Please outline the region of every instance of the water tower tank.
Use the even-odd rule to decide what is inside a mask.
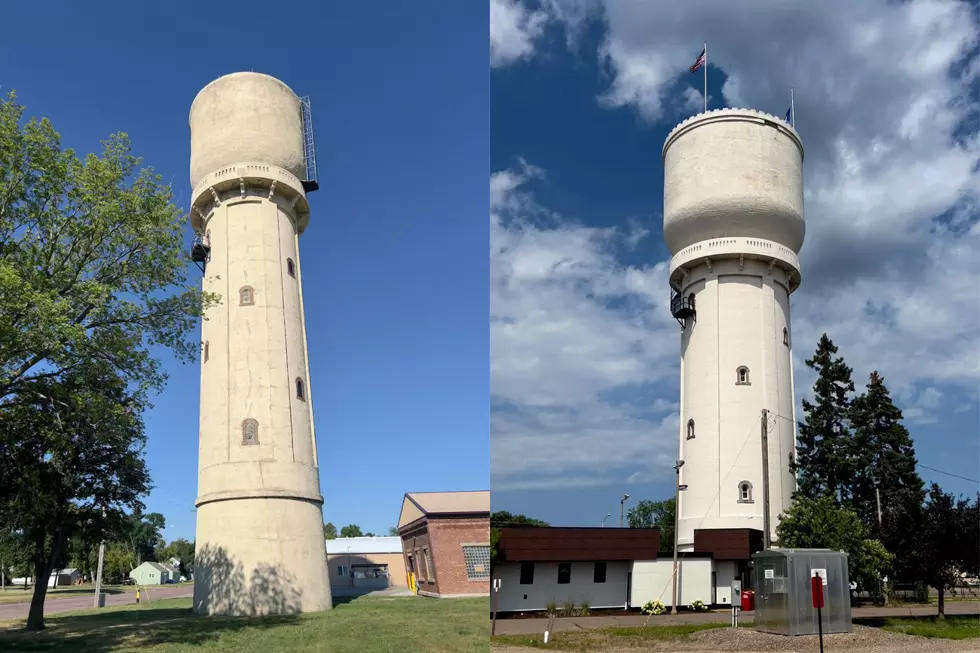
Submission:
[[[789,124],[768,114],[747,109],[723,109],[699,114],[679,124],[669,135],[663,148],[665,177],[664,190],[664,239],[673,256],[692,244],[719,238],[742,237],[766,239],[799,253],[804,240],[803,185],[802,173],[803,147],[799,136]]]
[[[220,77],[203,88],[192,103],[189,119],[191,135],[191,155],[190,176],[191,186],[195,187],[205,175],[230,165],[245,162],[263,163],[283,168],[302,180],[306,175],[302,110],[299,98],[289,87],[279,80],[265,74],[250,72],[238,72]]]

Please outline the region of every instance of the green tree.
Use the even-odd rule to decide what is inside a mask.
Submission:
[[[980,493],[972,505],[968,499],[957,499],[951,494],[946,493],[934,482],[928,491],[926,504],[923,511],[923,523],[919,533],[919,545],[912,564],[919,569],[918,578],[938,590],[938,614],[941,619],[945,617],[945,593],[956,586],[960,573],[976,574],[980,572],[980,506]]]
[[[829,494],[844,502],[850,499],[849,479],[854,477],[853,443],[848,421],[851,404],[850,395],[855,389],[851,377],[852,371],[837,354],[838,350],[827,335],[823,333],[813,357],[805,361],[806,366],[816,371],[818,375],[813,388],[814,402],[802,399],[805,420],[799,424],[797,455],[793,465],[798,477],[798,494],[808,497]]]
[[[326,540],[336,539],[338,535],[337,529],[335,525],[331,522],[327,522],[323,527],[323,533]]]
[[[394,526],[390,527],[387,532],[387,535],[392,537],[397,536],[399,535],[398,528]]]
[[[22,574],[26,576],[30,575],[31,567],[30,544],[22,533],[11,528],[5,527],[0,530],[0,571],[3,575],[2,584],[5,590],[10,583],[10,579]]]
[[[143,453],[145,438],[142,414],[146,398],[129,387],[108,362],[96,359],[77,365],[57,377],[36,380],[32,385],[52,401],[38,406],[8,405],[0,413],[0,459],[17,471],[16,491],[0,499],[0,522],[23,533],[30,544],[35,585],[27,623],[29,631],[44,628],[43,609],[48,580],[53,569],[63,567],[68,557],[67,543],[73,534],[91,542],[103,533],[120,529],[127,509],[138,511],[143,508],[140,499],[151,487]]]
[[[179,570],[182,576],[188,576],[193,573],[194,564],[195,544],[182,538],[179,538],[163,546],[157,548],[155,560],[165,562],[174,558],[179,560]]]
[[[201,345],[195,337],[198,317],[218,298],[188,282],[184,234],[186,218],[172,201],[172,189],[130,152],[128,136],[116,133],[103,142],[102,157],[91,154],[81,161],[70,148],[62,151],[58,134],[47,119],[22,122],[24,111],[12,93],[0,101],[0,313],[5,317],[0,325],[0,408],[15,404],[47,404],[38,383],[58,379],[92,359],[99,359],[141,390],[161,390],[167,377],[150,348],[164,346],[181,361],[193,361]]]
[[[492,512],[490,518],[491,567],[492,568],[504,560],[503,552],[499,549],[500,529],[506,527],[549,527],[549,523],[519,514],[513,514],[506,511]]]
[[[675,524],[675,498],[659,501],[641,500],[627,512],[627,520],[629,528],[660,528],[660,552],[673,552]]]
[[[893,559],[881,542],[870,537],[870,532],[854,511],[839,505],[831,495],[814,498],[797,495],[789,511],[783,514],[776,528],[779,547],[788,548],[824,548],[847,552],[850,579],[858,584],[859,588],[868,592],[880,604],[884,598],[883,575]]]
[[[865,392],[853,400],[850,412],[850,421],[854,435],[854,470],[850,505],[859,515],[864,523],[895,557],[896,571],[903,578],[911,572],[906,566],[915,546],[915,535],[922,527],[922,506],[925,494],[922,480],[916,471],[916,458],[913,443],[908,431],[901,423],[902,413],[894,404],[882,377],[876,371],[871,373]],[[878,506],[880,502],[881,521],[879,525]]]
[[[129,573],[135,568],[134,559],[132,553],[127,545],[121,541],[113,541],[106,544],[103,566],[103,578],[108,582],[117,583],[128,577]]]
[[[165,543],[162,537],[162,532],[165,528],[166,521],[163,515],[159,513],[152,513],[144,514],[141,510],[137,510],[127,517],[125,525],[125,541],[130,548],[136,566],[145,561],[161,561],[157,555],[158,550],[162,556]]]
[[[344,538],[353,537],[362,537],[363,534],[359,526],[354,524],[350,524],[341,528],[340,537]]]

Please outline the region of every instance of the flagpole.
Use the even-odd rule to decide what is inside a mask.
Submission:
[[[791,125],[795,130],[795,116],[796,118],[795,109],[795,105],[794,101],[793,88],[791,86]]]
[[[706,41],[704,44],[704,103],[704,112],[707,113],[707,103],[708,99],[707,88],[707,56]]]

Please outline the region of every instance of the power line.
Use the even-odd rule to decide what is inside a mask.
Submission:
[[[949,476],[970,482],[980,484],[980,480],[972,479],[948,472],[941,470],[933,468],[917,463],[917,466],[931,471]]]

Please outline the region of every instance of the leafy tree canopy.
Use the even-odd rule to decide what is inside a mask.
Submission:
[[[340,537],[344,538],[353,537],[362,537],[363,535],[361,529],[358,525],[354,524],[350,524],[341,528]]]
[[[323,527],[324,539],[329,540],[336,539],[338,535],[337,527],[331,522],[326,522]]]
[[[503,561],[503,552],[499,549],[500,529],[506,527],[549,527],[548,523],[538,519],[530,518],[520,514],[513,514],[506,511],[497,511],[490,514],[491,568]]]
[[[627,512],[627,520],[629,528],[660,528],[660,552],[673,552],[675,525],[675,498],[669,498],[661,501],[641,500]]]
[[[838,505],[833,497],[825,496],[814,499],[797,495],[792,506],[782,517],[776,529],[779,546],[786,548],[823,548],[847,552],[850,579],[880,602],[884,598],[883,575],[891,561],[891,556],[880,542],[871,538],[868,530],[854,511]]]

